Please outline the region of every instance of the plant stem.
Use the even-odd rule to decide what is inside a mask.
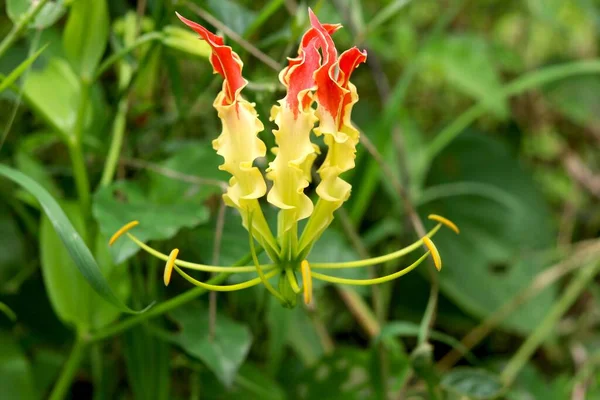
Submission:
[[[60,375],[49,397],[49,400],[62,400],[65,398],[85,352],[84,351],[87,344],[79,334],[76,339],[68,359],[62,370]]]
[[[41,0],[33,5],[25,14],[13,27],[6,37],[2,41],[0,44],[0,59],[31,21],[35,18],[48,1],[49,0]]]
[[[73,135],[69,137],[68,145],[80,206],[82,210],[82,215],[86,216],[89,214],[90,198],[90,186],[83,151],[82,141],[85,123],[85,119],[87,114],[89,91],[90,87],[88,83],[81,79],[80,99],[77,113],[77,117],[73,131]]]
[[[78,144],[69,144],[69,150],[77,192],[81,209],[84,216],[88,215],[89,206],[91,201],[90,198],[90,187],[82,147]]]
[[[121,333],[149,319],[163,314],[179,307],[193,300],[199,296],[207,292],[207,289],[200,287],[196,287],[173,298],[151,308],[145,313],[132,316],[114,325],[103,329],[92,334],[89,340],[96,341],[104,339]],[[222,273],[207,281],[208,284],[218,284],[224,281],[230,275],[226,273]]]
[[[563,315],[567,312],[572,305],[586,288],[588,284],[600,271],[600,262],[595,263],[579,270],[562,295],[550,310],[544,319],[541,323],[526,340],[513,357],[511,358],[501,374],[502,381],[508,386],[512,383],[522,368],[528,361],[537,349],[550,334]]]
[[[126,125],[126,116],[128,108],[128,100],[127,95],[124,95],[119,102],[113,125],[111,142],[107,158],[104,167],[100,184],[102,187],[107,186],[112,182],[119,159],[121,151]]]

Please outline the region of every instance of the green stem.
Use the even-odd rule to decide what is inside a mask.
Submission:
[[[86,114],[88,106],[90,85],[81,79],[80,83],[81,87],[80,94],[80,99],[73,134],[70,138],[68,144],[75,182],[81,209],[84,216],[88,215],[90,203],[90,186],[83,151],[83,138]]]
[[[107,327],[98,331],[91,335],[90,340],[95,341],[101,340],[123,332],[149,319],[163,314],[181,306],[193,300],[199,296],[207,292],[207,288],[197,287],[153,307],[143,314],[138,314],[130,317],[112,326]],[[206,282],[210,284],[218,284],[224,281],[230,274],[222,273]],[[248,254],[233,265],[239,266],[247,264],[252,260],[252,256]]]
[[[31,21],[35,18],[48,1],[49,0],[40,0],[37,4],[33,5],[17,23],[13,27],[6,37],[2,41],[0,44],[0,59]]]
[[[120,155],[126,126],[126,116],[128,108],[128,99],[126,95],[120,99],[113,125],[112,134],[112,138],[107,158],[104,167],[100,184],[103,187],[107,186],[112,182],[116,170]]]
[[[80,144],[69,144],[69,150],[74,177],[79,200],[83,215],[88,215],[89,206],[91,201],[90,196],[90,186],[82,149]]]
[[[144,44],[155,40],[159,40],[163,38],[163,35],[159,32],[151,32],[141,36],[134,42],[130,46],[123,48],[123,49],[107,58],[97,69],[95,74],[92,80],[94,82],[99,79],[102,74],[115,63],[125,56]]]
[[[87,343],[78,335],[72,349],[68,359],[62,370],[60,375],[49,397],[49,400],[63,400],[70,387],[74,377],[83,358],[83,357]]]
[[[173,298],[151,308],[145,313],[132,316],[112,326],[107,327],[92,334],[89,340],[94,341],[99,341],[117,335],[149,319],[162,315],[191,301],[209,290],[201,287],[196,287]],[[206,282],[210,284],[218,284],[224,281],[230,274],[222,273]]]
[[[505,99],[523,92],[532,88],[541,86],[550,82],[576,75],[600,73],[600,60],[587,60],[585,61],[579,61],[556,66],[552,66],[531,72],[515,80],[506,86],[498,95],[499,99]],[[489,109],[482,103],[478,103],[470,108],[462,114],[436,136],[428,147],[426,160],[430,162],[474,121],[485,113]]]
[[[561,318],[578,298],[592,280],[600,271],[600,262],[595,263],[597,264],[581,268],[567,287],[562,295],[549,311],[543,320],[526,340],[513,357],[511,358],[501,374],[502,381],[508,386],[512,383],[522,368],[528,361],[534,353],[543,342],[552,332]]]

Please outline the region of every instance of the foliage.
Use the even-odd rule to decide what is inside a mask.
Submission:
[[[564,398],[577,395],[600,397],[600,362],[598,324],[600,289],[595,276],[600,268],[600,1],[592,0],[469,1],[465,0],[290,1],[202,0],[171,2],[160,0],[4,0],[0,14],[0,387],[7,398],[140,398],[358,399],[369,398],[491,399]],[[341,48],[367,48],[369,61],[352,75],[360,97],[351,116],[367,142],[359,145],[355,169],[342,176],[352,184],[352,195],[308,258],[310,262],[342,262],[390,252],[419,238],[411,222],[433,213],[447,216],[462,229],[459,237],[439,233],[435,240],[445,266],[438,276],[429,264],[399,280],[368,289],[315,282],[313,304],[285,310],[262,286],[212,297],[177,277],[168,288],[162,285],[163,264],[123,239],[109,249],[108,238],[126,222],[140,219],[137,236],[164,251],[177,246],[183,258],[209,264],[251,265],[247,236],[237,210],[222,207],[221,195],[228,179],[210,143],[222,131],[212,103],[221,85],[209,65],[210,48],[181,25],[175,11],[221,33],[244,61],[245,96],[254,103],[266,129],[259,136],[270,149],[274,144],[268,107],[285,93],[276,76],[308,25],[306,9],[310,5],[322,22],[345,24],[335,37]],[[415,261],[409,257],[376,266],[375,275],[388,275]],[[193,277],[214,283],[240,283],[238,276],[197,274]],[[339,278],[372,278],[364,268],[334,273]],[[262,199],[266,220],[276,225],[275,211]],[[255,160],[262,169],[274,155]]]

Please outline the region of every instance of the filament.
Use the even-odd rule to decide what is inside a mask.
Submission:
[[[202,287],[208,290],[225,292],[234,291],[240,290],[255,286],[261,283],[262,281],[260,277],[254,278],[244,282],[238,284],[226,285],[214,285],[199,281],[195,279],[189,275],[176,265],[174,265],[174,269],[185,279],[189,282],[196,286]],[[276,275],[280,271],[276,270],[271,270],[263,276],[267,279],[269,279]]]
[[[411,265],[397,272],[382,277],[370,279],[355,279],[341,278],[314,272],[310,273],[313,278],[328,282],[341,284],[362,286],[378,284],[390,281],[407,274],[421,264],[430,253],[427,252]]]

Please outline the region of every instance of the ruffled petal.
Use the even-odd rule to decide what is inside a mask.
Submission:
[[[224,78],[222,90],[217,96],[213,104],[222,122],[222,133],[212,142],[214,150],[223,157],[224,163],[218,167],[232,174],[224,199],[227,205],[232,206],[240,210],[246,227],[249,213],[260,210],[258,199],[266,194],[266,184],[260,170],[252,165],[257,158],[264,157],[266,153],[266,146],[257,136],[264,128],[255,109],[254,103],[250,103],[241,96],[242,89],[248,84],[242,76],[243,63],[237,54],[228,46],[224,45],[223,38],[212,33],[200,25],[177,14],[180,20],[199,34],[201,38],[207,42],[212,49],[210,60],[215,72],[219,74]],[[258,233],[265,237],[271,236],[270,230],[264,219],[256,217],[255,222],[255,228]]]

